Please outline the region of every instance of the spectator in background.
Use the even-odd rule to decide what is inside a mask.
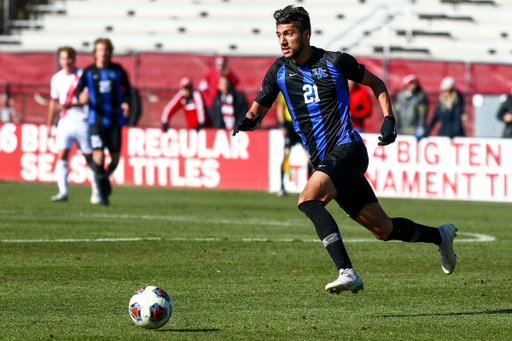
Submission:
[[[247,102],[244,95],[240,92],[234,89],[229,78],[225,76],[220,76],[218,83],[218,91],[214,99],[212,110],[212,115],[213,127],[232,130],[235,126],[235,122],[239,122],[245,115],[248,109]]]
[[[209,119],[206,113],[203,100],[201,95],[198,91],[194,89],[191,81],[187,76],[180,81],[179,86],[180,90],[165,107],[161,118],[163,130],[166,132],[168,129],[171,116],[180,108],[184,109],[188,129],[198,129],[205,126],[209,123]]]
[[[508,138],[512,138],[512,95],[509,94],[506,99],[502,104],[498,112],[497,117],[498,119],[502,121],[506,124],[504,132],[503,137]],[[511,92],[512,94],[512,90],[511,88]]]
[[[440,87],[441,92],[439,98],[434,114],[425,132],[424,137],[428,136],[437,121],[442,121],[437,136],[444,136],[452,138],[458,136],[466,136],[462,125],[462,121],[464,116],[463,111],[463,98],[460,92],[455,87],[455,80],[451,77],[447,77],[442,80]]]
[[[10,87],[8,83],[5,88],[5,92],[0,95],[0,123],[11,122],[17,123],[19,122],[16,110],[12,106],[14,102],[14,99],[10,97]]]
[[[350,116],[352,120],[353,128],[354,129],[359,132],[364,132],[364,122],[371,114],[371,103],[370,98],[366,90],[358,84],[350,80],[348,81],[349,87]]]
[[[200,82],[198,88],[202,95],[207,109],[210,112],[213,105],[214,99],[217,93],[218,87],[218,81],[221,76],[226,76],[230,81],[233,88],[237,88],[236,87],[239,81],[238,79],[229,68],[228,62],[226,57],[222,56],[217,56],[214,60],[214,67],[208,71],[204,77]]]
[[[405,87],[401,91],[394,102],[397,122],[397,130],[399,134],[414,135],[419,139],[423,136],[428,106],[428,100],[426,95],[419,84],[418,78],[416,74],[410,74],[405,76],[402,82]]]

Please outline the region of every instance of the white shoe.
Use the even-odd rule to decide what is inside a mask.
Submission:
[[[362,279],[358,276],[353,268],[348,269],[343,269],[339,270],[339,278],[335,281],[326,285],[325,290],[330,293],[334,293],[339,294],[343,291],[347,291],[349,290],[354,293],[356,293],[360,290],[364,290],[364,285]]]
[[[99,194],[100,193],[93,193],[91,196],[90,200],[91,204],[99,204],[101,202],[101,198]]]
[[[439,227],[438,228],[442,238],[442,243],[440,244],[438,249],[441,255],[442,268],[445,273],[449,276],[454,271],[456,264],[456,255],[453,249],[453,240],[458,230],[453,224],[446,224]]]
[[[67,192],[66,194],[63,194],[59,192],[58,194],[51,197],[51,201],[54,202],[65,201],[67,202],[69,200]]]

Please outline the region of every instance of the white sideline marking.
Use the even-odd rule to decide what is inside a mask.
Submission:
[[[154,238],[110,238],[88,239],[31,239],[9,240],[0,240],[0,242],[9,243],[30,243],[61,242],[65,243],[74,242],[115,242],[138,241],[218,241],[267,242],[311,242],[318,243],[322,241],[318,239],[276,239],[254,238],[233,239],[217,238],[186,238],[182,237],[170,238],[161,238],[158,237]],[[483,234],[458,232],[459,235],[464,235],[476,238],[474,239],[455,239],[454,242],[490,242],[495,240],[495,237]],[[378,239],[343,239],[344,242],[378,242]]]
[[[97,213],[66,213],[23,211],[5,210],[0,210],[0,214],[16,215],[20,214],[36,216],[67,217],[98,219],[129,219],[152,220],[177,221],[216,224],[250,225],[271,226],[311,226],[309,221],[299,219],[284,221],[274,221],[255,218],[243,220],[215,219],[211,219],[194,216],[172,216],[150,215],[115,214]],[[137,241],[156,241],[160,240],[177,241],[222,241],[226,239],[222,238],[160,238],[111,238],[89,239],[38,239],[16,240],[5,240],[0,239],[0,242],[11,243],[33,243],[56,242],[114,242]],[[456,238],[454,242],[490,242],[495,240],[496,238],[492,236],[483,234],[463,232],[457,232],[459,236],[467,236],[473,238]],[[322,242],[318,239],[278,239],[256,238],[245,238],[241,239],[227,239],[230,241],[244,241],[249,242],[253,241],[268,242],[291,242],[295,241],[304,242]],[[378,242],[378,239],[343,239],[344,242]],[[361,227],[350,226],[346,225],[339,225],[339,229],[361,229]]]
[[[254,218],[241,220],[219,219],[211,219],[194,216],[173,216],[151,215],[114,214],[84,213],[62,213],[48,212],[18,211],[0,210],[0,214],[17,215],[19,214],[37,216],[68,217],[99,219],[125,219],[156,220],[186,222],[211,223],[220,224],[247,225],[260,225],[264,226],[268,225],[275,226],[290,226],[305,225],[312,224],[308,221],[299,219],[283,221],[276,221]],[[345,228],[357,228],[359,227],[347,226],[342,226]]]

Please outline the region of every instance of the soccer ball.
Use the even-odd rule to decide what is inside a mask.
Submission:
[[[129,303],[129,310],[132,320],[139,326],[144,328],[153,329],[158,328],[166,324],[169,320],[171,316],[173,308],[172,301],[169,295],[164,290],[159,287],[151,286],[146,286],[136,291],[133,295]]]

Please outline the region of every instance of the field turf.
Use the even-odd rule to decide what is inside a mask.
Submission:
[[[281,198],[262,192],[170,189],[163,188],[114,187],[109,208],[89,204],[90,188],[86,186],[71,186],[69,203],[52,203],[49,198],[58,190],[54,184],[29,184],[0,182],[0,340],[36,340],[40,339],[107,340],[512,340],[512,204],[452,201],[381,199],[381,204],[390,216],[405,216],[422,223],[435,226],[448,222],[455,223],[460,232],[454,245],[459,260],[454,275],[443,274],[437,249],[434,245],[375,241],[371,234],[350,220],[333,202],[328,207],[338,222],[353,264],[365,283],[365,290],[357,294],[329,295],[323,286],[337,278],[337,271],[309,221],[296,207],[297,194]],[[157,330],[146,330],[135,326],[128,314],[128,303],[133,292],[145,285],[158,285],[170,294],[174,304],[173,316],[167,325]]]

